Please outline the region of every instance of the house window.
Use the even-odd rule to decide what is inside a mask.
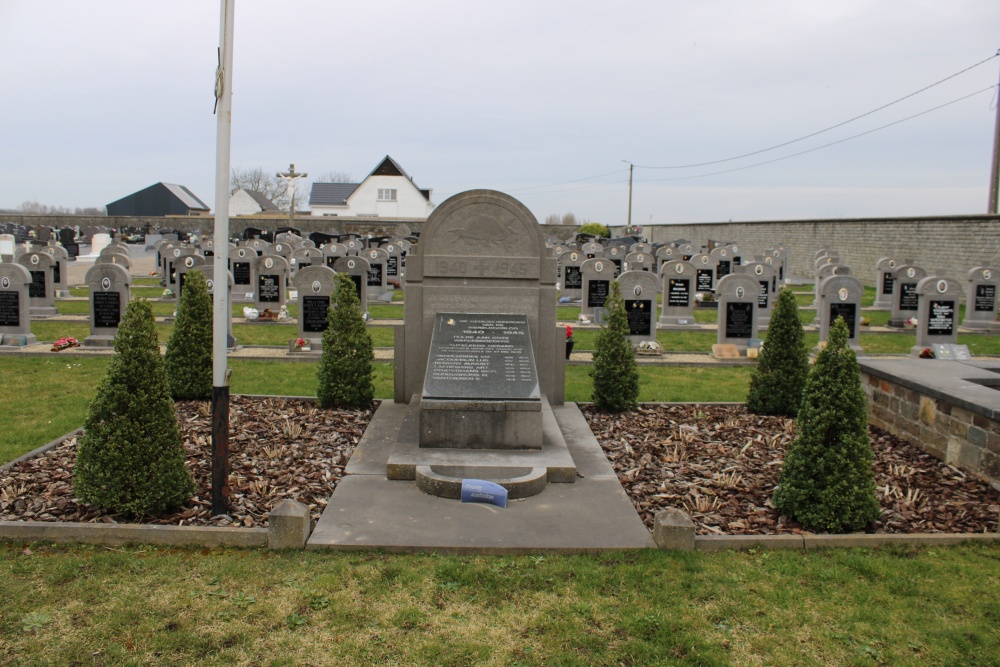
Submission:
[[[378,201],[396,201],[397,197],[397,189],[384,189],[380,188],[377,192],[377,197]]]

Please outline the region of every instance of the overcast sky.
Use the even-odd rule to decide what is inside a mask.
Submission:
[[[995,0],[761,0],[521,1],[486,3],[447,0],[362,2],[236,0],[232,165],[284,170],[291,162],[312,176],[339,170],[362,180],[388,153],[439,203],[452,194],[474,188],[495,188],[519,198],[540,218],[572,211],[579,218],[623,225],[628,209],[628,165],[634,163],[633,223],[982,213],[986,211],[1000,57],[1000,3]],[[214,75],[219,37],[219,2],[211,0],[54,1],[0,0],[0,208],[15,208],[25,201],[72,207],[101,206],[159,181],[184,184],[214,209],[215,154]],[[650,169],[723,160],[794,140],[875,109],[987,59],[986,63],[884,110],[784,148],[702,168]],[[791,155],[892,123],[993,86],[961,102],[870,134],[789,159],[724,174],[716,173]]]

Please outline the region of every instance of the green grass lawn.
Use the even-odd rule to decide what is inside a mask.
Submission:
[[[566,556],[466,556],[164,548],[151,546],[121,547],[0,545],[0,653],[9,665],[135,664],[220,665],[412,665],[416,666],[657,665],[946,665],[983,666],[1000,664],[1000,545],[939,548],[695,553],[655,551]]]

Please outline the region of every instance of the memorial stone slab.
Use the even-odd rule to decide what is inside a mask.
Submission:
[[[399,281],[401,273],[403,256],[403,247],[397,242],[391,242],[380,247],[385,250],[387,256],[385,270],[386,282]]]
[[[678,246],[678,250],[681,254],[681,260],[690,262],[695,255],[700,254],[700,250],[693,243],[685,243]]]
[[[917,285],[927,274],[924,269],[908,264],[898,266],[893,273],[894,291],[892,308],[887,326],[898,328],[903,328],[907,319],[917,317],[919,306],[919,298],[917,292]]]
[[[820,319],[820,283],[826,278],[837,275],[852,275],[850,268],[844,265],[837,263],[831,263],[829,264],[824,264],[818,267],[815,279],[814,294],[814,299],[812,307],[816,309],[816,313],[813,324],[819,325]]]
[[[716,281],[729,274],[734,273],[734,266],[733,259],[728,246],[726,247],[718,247],[710,251],[709,255],[716,260],[715,275]]]
[[[212,262],[207,262],[198,269],[203,273],[206,281],[206,286],[209,294],[212,298],[214,304],[216,285],[214,265]],[[227,349],[235,349],[237,346],[237,341],[233,335],[232,324],[232,308],[227,308]],[[227,270],[226,274],[227,280],[227,287],[229,291],[229,298],[228,303],[233,304],[232,293],[234,285],[234,278],[231,272]]]
[[[693,315],[694,297],[697,277],[695,267],[689,262],[678,260],[672,260],[662,265],[660,271],[662,298],[661,314],[658,325],[662,328],[689,328],[697,324]]]
[[[237,246],[230,256],[230,263],[234,281],[233,294],[233,300],[237,302],[248,302],[254,300],[256,282],[255,277],[255,267],[258,256],[254,248]]]
[[[318,249],[310,247],[300,247],[292,252],[290,260],[290,268],[293,280],[298,271],[305,267],[325,265],[325,259],[322,251]]]
[[[962,325],[969,329],[996,332],[1000,332],[1000,324],[997,320],[998,309],[997,304],[997,286],[1000,279],[997,269],[991,267],[979,266],[970,270],[967,275],[966,307],[964,319]]]
[[[634,347],[645,341],[656,341],[657,309],[657,294],[659,286],[659,279],[651,272],[638,270],[623,272],[618,278],[619,285],[624,302],[629,325],[629,339]]]
[[[63,246],[52,243],[41,250],[53,257],[53,266],[52,273],[53,287],[56,298],[65,298],[70,296],[67,282],[68,278],[68,272],[67,268],[69,260],[69,254]]]
[[[731,272],[735,272],[735,268],[744,264],[748,259],[746,256],[744,251],[739,244],[732,244],[726,245],[724,249],[727,251],[731,259]]]
[[[838,316],[843,317],[848,328],[848,344],[859,355],[863,353],[860,344],[861,299],[864,291],[863,285],[855,276],[841,274],[828,276],[820,283],[819,316],[819,339],[821,343],[828,340],[830,327]]]
[[[583,291],[583,282],[581,270],[582,264],[587,259],[584,254],[575,250],[571,250],[561,255],[559,259],[562,269],[562,296],[567,297],[574,301],[582,300]]]
[[[623,271],[623,263],[628,250],[620,245],[613,245],[605,248],[604,257],[612,262],[615,267],[615,278]]]
[[[911,349],[911,355],[919,356],[922,351],[933,344],[956,345],[957,341],[959,306],[962,291],[960,282],[934,274],[921,279],[917,285],[916,292],[919,301],[917,314],[916,343]]]
[[[388,261],[389,255],[384,249],[378,248],[365,249],[363,257],[369,262],[369,272],[367,278],[367,298],[370,300],[377,300],[386,292],[387,280],[386,266]]]
[[[656,266],[656,271],[657,275],[662,275],[662,266],[671,261],[681,260],[681,254],[676,247],[669,245],[664,245],[657,249],[655,254]]]
[[[347,256],[358,256],[364,249],[364,244],[359,238],[349,238],[344,244],[347,249]]]
[[[892,306],[892,299],[894,292],[894,284],[893,273],[898,265],[897,259],[890,257],[884,257],[879,259],[876,265],[876,297],[872,307],[884,310],[889,310]]]
[[[333,268],[337,273],[346,273],[353,281],[357,290],[361,310],[367,313],[367,292],[368,288],[367,284],[367,280],[369,273],[369,265],[366,257],[347,255],[349,256],[337,258]]]
[[[610,292],[610,286],[615,277],[615,266],[611,261],[603,258],[594,258],[584,261],[581,267],[581,272],[583,283],[581,306],[581,315],[593,316],[595,308],[604,308],[605,302]]]
[[[289,272],[288,262],[282,256],[265,254],[257,257],[254,263],[255,285],[255,308],[260,311],[267,308],[277,313],[281,306],[285,305],[287,298],[286,286]]]
[[[30,299],[29,292],[32,281],[32,276],[26,267],[18,263],[0,262],[0,336],[3,340],[3,345],[9,345],[12,340],[28,345],[34,344],[37,340],[30,328]]]
[[[51,317],[57,314],[54,301],[55,295],[54,285],[52,280],[53,274],[54,258],[50,255],[40,250],[22,254],[17,261],[29,271],[31,278],[31,283],[29,287],[30,312],[32,318],[40,318]]]
[[[638,242],[630,245],[628,249],[630,253],[642,253],[648,255],[655,256],[655,250],[651,244],[643,242]]]
[[[113,347],[114,339],[130,298],[131,277],[128,270],[119,264],[111,263],[96,263],[86,272],[85,281],[90,291],[90,335],[81,343],[85,347],[99,347],[104,348]]]
[[[604,251],[604,246],[597,242],[592,241],[584,244],[581,249],[588,259],[603,257]]]
[[[177,287],[174,291],[174,296],[172,300],[179,304],[185,281],[188,273],[194,270],[201,270],[207,262],[202,255],[195,254],[181,257],[176,263],[175,267]]]
[[[760,285],[756,278],[741,273],[727,275],[720,279],[716,287],[716,297],[718,301],[718,325],[717,344],[734,344],[743,352],[749,347],[750,340],[758,338],[758,327],[757,320],[760,291]]]
[[[348,256],[348,251],[346,246],[340,243],[331,243],[329,244],[325,244],[321,249],[323,253],[325,265],[329,268],[332,268],[337,258]]]
[[[655,273],[656,269],[656,259],[654,254],[642,252],[631,252],[625,257],[624,264],[626,271],[645,271]]]
[[[323,333],[328,327],[328,313],[335,290],[335,270],[322,265],[301,268],[293,281],[299,295],[298,337],[308,341],[312,350],[321,350]],[[294,340],[289,348],[295,351]]]
[[[753,261],[740,266],[740,272],[757,280],[760,287],[760,293],[758,301],[758,328],[763,329],[768,327],[771,314],[777,294],[775,288],[777,281],[777,274],[773,266],[764,262]]]
[[[715,291],[716,279],[716,271],[718,259],[708,254],[700,253],[691,256],[690,263],[694,266],[696,274],[695,293],[711,294]]]

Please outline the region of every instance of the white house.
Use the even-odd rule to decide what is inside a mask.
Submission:
[[[239,189],[231,197],[229,203],[229,215],[232,217],[249,215],[253,215],[258,213],[275,212],[280,211],[277,207],[261,193]]]
[[[310,208],[313,216],[413,218],[426,219],[434,208],[431,198],[432,189],[419,189],[412,179],[388,154],[371,173],[360,183],[313,183],[310,196]]]

